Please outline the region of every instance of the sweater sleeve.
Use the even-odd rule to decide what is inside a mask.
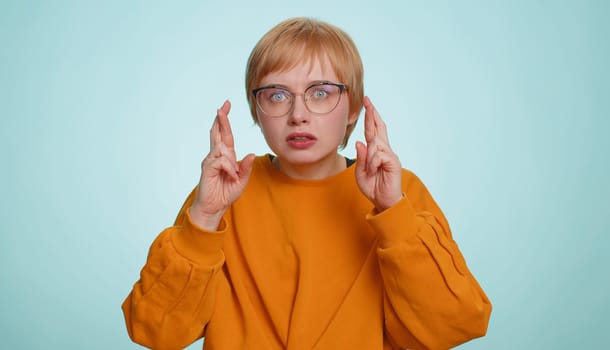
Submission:
[[[419,349],[448,349],[474,338],[483,336],[486,332],[492,306],[484,292],[468,269],[456,243],[452,238],[446,219],[420,180],[412,173],[403,171],[403,189],[406,195],[397,204],[381,213],[370,213],[367,217],[368,222],[379,235],[379,240],[377,252],[385,292],[384,302],[385,325],[388,336],[402,348]]]
[[[215,232],[205,231],[196,226],[191,220],[188,211],[196,191],[193,191],[184,204],[173,226],[163,231],[155,240],[150,248],[146,263],[141,271],[140,280],[136,282],[122,306],[129,336],[136,343],[154,349],[182,349],[202,336],[204,328],[211,316],[214,306],[216,287],[224,261],[222,248],[226,227],[225,220],[221,222],[219,230]]]

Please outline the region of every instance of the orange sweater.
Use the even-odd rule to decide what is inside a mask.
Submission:
[[[394,206],[381,213],[374,213],[372,204],[358,191],[353,165],[335,176],[320,181],[305,181],[288,178],[274,168],[267,156],[256,158],[248,186],[242,195],[226,213],[217,232],[204,231],[193,224],[187,212],[195,195],[194,190],[181,209],[174,226],[163,231],[152,245],[140,279],[122,305],[129,334],[133,341],[154,349],[180,349],[205,335],[205,350],[272,349],[445,349],[485,334],[491,310],[490,302],[469,271],[456,244],[452,239],[446,219],[420,180],[409,171],[403,170],[403,190],[406,196]]]

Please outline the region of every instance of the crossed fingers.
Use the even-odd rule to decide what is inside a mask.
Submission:
[[[368,144],[378,138],[387,145],[388,143],[388,139],[386,126],[380,116],[378,112],[368,97],[365,97],[364,101],[365,113],[365,124],[364,126],[365,138]]]
[[[396,157],[390,149],[386,125],[381,118],[378,112],[368,97],[365,97],[364,102],[365,110],[365,122],[364,129],[366,144],[366,170],[369,175],[372,175],[385,165],[391,159]]]
[[[233,178],[238,179],[239,168],[237,164],[234,146],[234,139],[228,117],[230,111],[231,105],[229,101],[225,101],[221,108],[219,108],[210,132],[210,155],[203,161],[212,167],[223,171]]]
[[[231,105],[229,101],[225,101],[221,108],[217,109],[217,114],[212,127],[210,131],[210,143],[211,141],[210,149],[213,149],[218,144],[222,143],[231,149],[233,149],[234,145],[234,140],[230,124],[228,119],[228,115],[230,111]]]

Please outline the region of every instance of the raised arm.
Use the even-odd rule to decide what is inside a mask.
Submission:
[[[211,316],[214,307],[216,288],[224,262],[223,245],[226,226],[222,220],[225,211],[242,193],[247,183],[252,166],[254,155],[248,155],[238,164],[235,159],[234,142],[228,119],[230,105],[227,100],[218,111],[210,133],[210,151],[202,163],[202,170],[199,184],[184,203],[173,226],[163,231],[156,239],[150,248],[148,258],[140,277],[122,306],[129,335],[134,342],[155,349],[181,349],[202,336],[204,328]]]
[[[358,163],[356,177],[361,190],[375,206],[375,210],[367,217],[368,222],[379,235],[378,258],[385,292],[384,299],[385,327],[388,336],[402,348],[419,349],[447,349],[486,333],[491,307],[489,300],[467,267],[466,263],[456,243],[453,239],[447,222],[442,212],[423,184],[414,174],[402,169],[397,157],[390,149],[385,125],[369,99],[365,99],[365,137],[367,144],[357,143]]]

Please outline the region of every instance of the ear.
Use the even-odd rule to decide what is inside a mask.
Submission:
[[[260,127],[261,127],[261,125],[260,120],[258,106],[255,110],[254,119],[253,117],[254,124]]]
[[[354,113],[350,115],[349,114],[348,121],[348,125],[353,125],[357,123],[358,117],[360,113],[360,111]]]

